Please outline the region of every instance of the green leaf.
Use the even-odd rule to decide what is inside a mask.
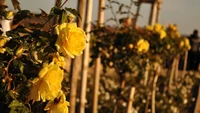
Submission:
[[[59,20],[58,21],[59,23],[63,23],[67,21],[67,12],[64,10],[62,10],[62,12],[59,16]]]
[[[19,4],[18,0],[11,0],[14,8],[16,11],[16,9],[21,10],[20,6],[20,2]]]
[[[21,103],[17,100],[13,100],[9,105],[8,107],[12,109],[13,108],[24,107],[22,103]]]
[[[13,100],[9,105],[8,107],[11,108],[10,113],[32,113],[27,109],[29,108],[25,107],[25,105],[17,100]]]
[[[44,10],[40,9],[42,17],[43,16],[47,16],[48,15]]]
[[[71,13],[77,17],[81,19],[82,19],[80,15],[75,9],[69,8],[66,7],[65,10]]]

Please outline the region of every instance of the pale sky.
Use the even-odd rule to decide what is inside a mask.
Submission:
[[[194,29],[198,29],[200,32],[200,0],[163,0],[163,4],[161,6],[161,10],[160,23],[166,25],[171,24],[169,23],[174,23],[178,25],[179,30],[181,34],[186,34],[188,35],[192,33]],[[55,1],[53,0],[19,0],[19,1],[21,4],[21,8],[30,10],[34,12],[38,12],[40,11],[39,8],[43,9],[48,13],[50,9],[54,4]],[[148,4],[143,4],[141,8],[140,14],[143,16],[139,17],[138,24],[140,26],[144,26],[148,24],[150,9],[150,5]],[[93,22],[98,19],[97,18],[98,0],[92,0],[94,1],[93,6]],[[74,8],[76,9],[77,5],[77,0],[68,0],[68,1],[65,6],[67,7]],[[110,10],[106,10],[105,15],[105,19],[112,17]],[[129,4],[130,2],[130,0],[119,0],[117,1],[122,2],[125,4]],[[9,6],[12,10],[12,4],[11,6],[10,0],[7,0],[8,7]],[[132,12],[136,12],[134,8],[136,7],[134,5],[132,11]],[[118,16],[119,18],[121,17],[119,16]]]

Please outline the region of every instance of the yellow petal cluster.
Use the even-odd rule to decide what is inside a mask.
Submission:
[[[58,51],[64,55],[64,56],[74,58],[76,56],[81,55],[83,50],[85,49],[86,45],[86,36],[84,31],[83,30],[83,29],[77,27],[76,23],[62,23],[62,24],[57,26],[56,28],[56,32],[58,35],[58,37],[55,45]]]
[[[58,94],[61,89],[61,83],[63,79],[63,76],[64,72],[59,67],[59,65],[53,64],[55,65],[49,64],[45,64],[43,68],[40,71],[38,77],[33,80],[33,83],[30,92],[29,96],[29,100],[38,101],[42,100],[44,103],[47,100],[52,100],[57,97]]]
[[[46,111],[48,112],[46,113],[68,113],[68,110],[69,102],[67,102],[65,98],[66,98],[64,94],[60,93],[62,94],[58,94],[60,95],[52,101],[49,101],[44,109]]]
[[[177,25],[173,24],[169,24],[169,25],[167,29],[172,38],[180,38],[181,36],[178,30]]]
[[[168,29],[172,31],[178,31],[178,30],[177,26],[173,24],[169,24]]]
[[[149,46],[150,46],[148,41],[143,39],[140,39],[137,43],[137,51],[141,53],[141,52],[145,53],[149,50]]]
[[[149,26],[149,25],[144,28],[147,30],[152,31],[158,34],[159,34],[160,37],[158,38],[162,39],[166,37],[167,35],[165,29],[165,27],[158,23],[157,23],[153,26]]]
[[[57,53],[53,55],[52,63],[57,64],[61,67],[64,68],[66,67],[66,62],[64,57],[59,55],[59,53]]]
[[[6,15],[6,19],[12,19],[12,18],[14,14],[14,12],[10,10],[11,11],[8,11]]]
[[[161,30],[158,32],[160,35],[160,39],[162,39],[166,37],[167,35],[165,31],[166,30]]]

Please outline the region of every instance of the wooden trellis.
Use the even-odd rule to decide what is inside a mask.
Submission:
[[[146,3],[151,5],[150,15],[149,20],[149,25],[153,25],[157,22],[159,22],[160,18],[160,6],[162,2],[162,0],[138,0],[138,7],[136,11],[136,14],[134,26],[136,26],[136,25],[138,18],[141,6],[141,4]]]

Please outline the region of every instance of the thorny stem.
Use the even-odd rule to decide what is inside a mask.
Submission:
[[[108,1],[110,6],[111,12],[114,17],[115,21],[117,25],[118,27],[119,25],[119,24],[116,14],[114,12],[111,1],[109,0]]]
[[[55,15],[50,18],[44,23],[42,28],[52,19],[57,15]],[[63,4],[59,6],[56,6],[60,8],[62,7],[66,4],[68,0],[65,0]]]
[[[65,0],[64,2],[60,7],[64,6],[68,0]]]
[[[8,83],[7,90],[11,89],[10,88],[10,81],[12,80],[9,76],[9,67],[11,62],[17,58],[15,55],[12,59],[11,58],[7,65],[5,69],[6,73],[5,80],[6,78],[6,82],[8,79]]]
[[[6,73],[6,76],[9,76],[9,72],[8,74],[10,64],[13,60],[17,58],[15,55],[12,59],[11,58],[7,65],[5,69]]]
[[[128,9],[127,17],[131,16],[129,15],[131,11],[130,12],[133,2],[132,0]]]
[[[158,79],[160,72],[161,68],[159,65],[157,68],[153,82],[153,86],[152,95],[152,106],[151,104],[152,108],[152,113],[156,113],[155,107],[156,105],[154,104],[156,104],[155,100],[156,96],[156,89],[157,85],[156,87]]]

